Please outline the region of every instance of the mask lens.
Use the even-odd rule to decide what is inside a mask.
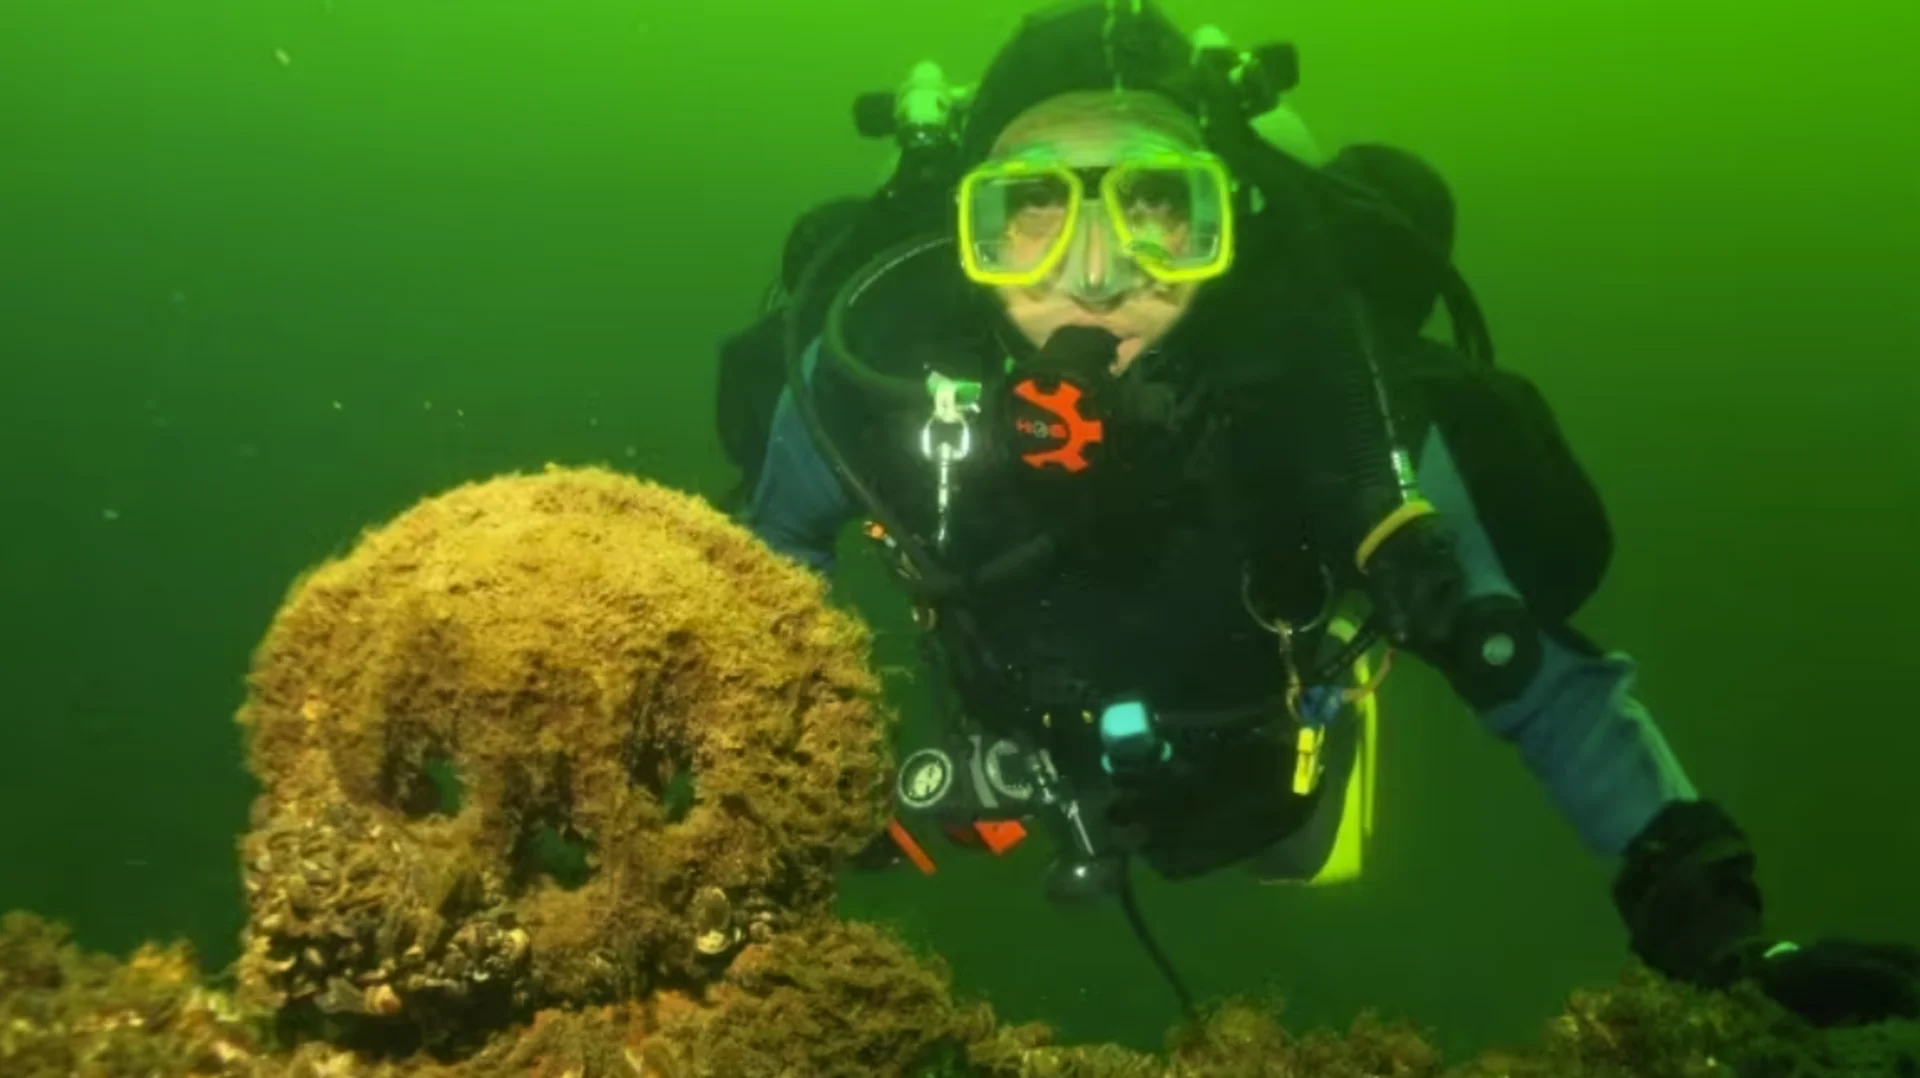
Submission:
[[[1115,170],[1105,187],[1109,213],[1126,255],[1161,280],[1195,280],[1223,273],[1230,257],[1230,206],[1223,172],[1201,164],[1132,165]]]
[[[1043,276],[1057,262],[1077,213],[1073,177],[1062,171],[1019,171],[977,176],[966,187],[961,205],[963,233],[968,244],[969,267],[981,276],[1009,283],[1016,278],[1025,281]]]

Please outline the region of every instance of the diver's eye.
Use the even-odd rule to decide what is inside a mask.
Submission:
[[[1049,178],[1036,178],[1009,183],[1004,190],[1004,205],[1010,216],[1029,210],[1058,208],[1064,211],[1067,201],[1067,192],[1063,184]]]
[[[1190,218],[1191,206],[1191,192],[1184,177],[1155,174],[1145,174],[1128,183],[1124,189],[1122,205],[1130,222],[1138,224],[1157,224],[1164,227],[1186,222]]]
[[[1015,237],[1034,240],[1044,240],[1057,235],[1064,224],[1068,208],[1068,195],[1064,185],[1046,178],[1010,183],[1003,195],[1008,233]]]

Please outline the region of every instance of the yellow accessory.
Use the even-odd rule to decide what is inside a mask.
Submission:
[[[1370,559],[1387,540],[1401,528],[1415,519],[1436,514],[1438,510],[1428,502],[1417,498],[1407,502],[1381,521],[1358,546],[1356,554],[1356,564],[1360,571],[1365,572]]]
[[[1389,649],[1382,658],[1378,670],[1372,670],[1364,654],[1352,665],[1352,685],[1341,692],[1343,702],[1354,711],[1347,721],[1357,722],[1359,742],[1345,788],[1337,831],[1325,860],[1312,876],[1302,880],[1272,880],[1268,883],[1299,883],[1308,886],[1324,886],[1348,882],[1362,875],[1366,843],[1374,826],[1378,739],[1378,688],[1391,668],[1393,652]],[[1313,730],[1302,728],[1294,790],[1300,794],[1311,792],[1320,777],[1318,754],[1325,738],[1325,728]],[[1348,618],[1336,618],[1329,626],[1329,634],[1342,641],[1350,641],[1357,629]],[[1303,790],[1301,780],[1308,775],[1312,778]],[[1290,702],[1298,699],[1290,690]],[[1290,678],[1290,683],[1297,686],[1297,678]]]
[[[1323,886],[1347,882],[1359,877],[1363,871],[1365,847],[1374,825],[1378,737],[1378,701],[1376,690],[1390,669],[1393,652],[1389,651],[1383,656],[1379,670],[1370,674],[1364,655],[1353,666],[1354,679],[1362,688],[1347,690],[1349,702],[1356,712],[1352,719],[1360,724],[1357,756],[1347,782],[1341,817],[1332,849],[1318,872],[1305,882],[1309,886]],[[1346,639],[1351,637],[1353,629],[1350,624],[1335,623],[1332,630]]]

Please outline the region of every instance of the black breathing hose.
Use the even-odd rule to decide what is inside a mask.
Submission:
[[[862,391],[890,406],[909,407],[926,404],[929,398],[924,382],[882,374],[861,361],[847,341],[846,315],[873,285],[903,264],[939,247],[951,246],[953,240],[940,236],[914,238],[892,246],[879,254],[845,283],[828,306],[820,344],[823,359],[833,363],[836,371],[852,380]]]
[[[1198,1015],[1192,996],[1171,961],[1151,934],[1140,911],[1132,883],[1130,866],[1123,861],[1120,866],[1117,886],[1120,904],[1134,934],[1178,999],[1183,1014],[1189,1021],[1197,1021]]]
[[[1382,497],[1391,504],[1370,521],[1363,520],[1363,526],[1369,529],[1404,500],[1397,453],[1403,449],[1384,372],[1381,368],[1373,330],[1360,298],[1349,292],[1345,304],[1359,363],[1335,364],[1343,376],[1338,378],[1339,407],[1346,413],[1345,422],[1353,433],[1344,441],[1349,480],[1366,497]],[[1362,507],[1362,513],[1370,516],[1375,512],[1371,507]]]
[[[795,301],[787,307],[782,336],[789,395],[814,445],[848,489],[882,527],[895,544],[920,585],[938,592],[952,589],[952,577],[884,503],[847,460],[820,417],[805,368],[801,297],[810,296],[825,268],[833,263],[852,237],[851,229],[831,240],[802,273],[794,291]],[[851,358],[844,350],[844,337],[835,339],[839,351],[827,342],[832,333],[822,336],[822,362],[831,354],[859,383],[890,395],[899,393],[900,379],[886,379],[860,364],[846,362]],[[834,333],[844,333],[839,316],[856,285],[863,287],[878,277],[876,273],[857,273],[832,301],[827,314],[828,325]]]
[[[1331,558],[1344,559],[1347,572],[1358,569],[1353,556],[1368,534],[1406,501],[1401,472],[1402,453],[1392,407],[1366,315],[1359,298],[1348,292],[1332,302],[1345,326],[1334,337],[1341,342],[1328,353],[1310,356],[1295,368],[1299,393],[1293,405],[1297,435],[1292,448],[1307,468],[1311,514],[1321,546]]]

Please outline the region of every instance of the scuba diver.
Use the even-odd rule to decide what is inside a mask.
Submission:
[[[1832,940],[1798,947],[1766,931],[1747,838],[1723,809],[1697,792],[1633,690],[1634,662],[1584,639],[1568,622],[1602,579],[1612,548],[1605,510],[1536,389],[1495,365],[1489,329],[1451,258],[1455,210],[1445,182],[1414,155],[1383,145],[1349,146],[1324,161],[1282,99],[1299,78],[1291,45],[1238,49],[1211,27],[1187,36],[1146,0],[1092,0],[1031,14],[974,87],[953,87],[934,64],[920,64],[897,92],[864,96],[854,108],[860,132],[898,145],[892,176],[871,197],[834,200],[800,219],[760,321],[722,345],[719,421],[728,452],[745,474],[743,520],[775,550],[828,572],[844,525],[859,520],[911,601],[942,737],[902,754],[893,820],[870,852],[932,865],[919,833],[1002,851],[1037,825],[1054,843],[1047,892],[1063,902],[1114,896],[1185,1004],[1186,992],[1141,922],[1128,880],[1135,863],[1177,880],[1237,865],[1265,880],[1324,885],[1356,874],[1369,827],[1377,682],[1402,653],[1437,668],[1490,732],[1511,744],[1589,849],[1620,862],[1612,894],[1637,956],[1669,977],[1716,987],[1752,978],[1788,1008],[1825,1025],[1920,1015],[1920,958],[1913,947]]]

